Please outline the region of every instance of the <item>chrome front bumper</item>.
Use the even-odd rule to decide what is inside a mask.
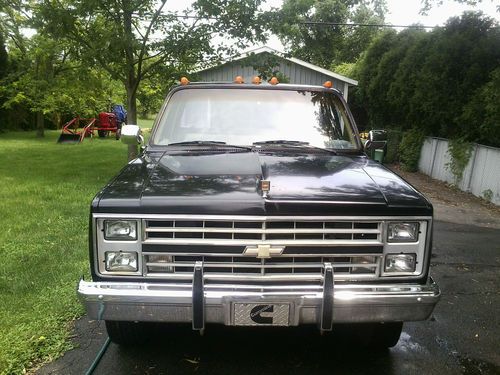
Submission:
[[[323,286],[289,285],[251,285],[203,284],[203,276],[201,271],[197,276],[195,272],[193,284],[171,283],[107,282],[88,282],[81,280],[78,286],[78,295],[85,305],[90,318],[102,320],[172,322],[192,322],[194,329],[203,329],[205,323],[216,323],[228,325],[235,325],[233,304],[238,303],[289,304],[290,308],[288,325],[293,326],[304,324],[319,324],[322,330],[330,330],[333,323],[387,322],[424,320],[429,317],[440,297],[439,287],[431,278],[426,285],[414,284],[367,284],[363,285],[351,284],[334,284],[326,271]]]

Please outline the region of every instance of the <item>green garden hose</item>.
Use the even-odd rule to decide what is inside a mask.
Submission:
[[[108,337],[98,353],[91,365],[85,373],[85,375],[92,375],[95,369],[99,363],[101,359],[105,353],[110,343],[110,338]]]

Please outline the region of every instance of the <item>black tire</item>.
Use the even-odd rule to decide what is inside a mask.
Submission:
[[[359,335],[364,344],[372,348],[381,349],[385,349],[393,347],[398,343],[402,330],[403,322],[389,322],[387,323],[377,323],[362,325],[359,326]]]
[[[98,130],[98,136],[101,138],[103,138],[107,136],[108,135],[108,131]]]
[[[105,323],[107,332],[109,337],[112,342],[123,346],[127,346],[136,345],[144,342],[146,337],[144,331],[144,324],[136,322],[120,321],[110,321],[106,320]]]

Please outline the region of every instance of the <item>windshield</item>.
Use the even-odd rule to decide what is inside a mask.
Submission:
[[[322,148],[345,149],[356,149],[357,147],[352,127],[343,104],[335,94],[326,92],[253,89],[224,89],[186,89],[175,92],[172,96],[153,136],[152,143],[156,145],[166,145],[182,142],[204,141],[223,142],[236,145],[251,145],[257,142],[276,141],[291,141]]]

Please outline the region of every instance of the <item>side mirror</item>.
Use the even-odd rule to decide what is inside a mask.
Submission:
[[[387,152],[387,132],[384,130],[371,130],[368,135],[368,139],[364,145],[365,151],[369,157],[376,161],[382,163],[383,159]]]
[[[143,143],[144,139],[141,128],[137,125],[124,125],[121,129],[121,139],[123,143],[128,144],[138,145]]]
[[[374,142],[386,142],[387,140],[387,132],[384,130],[371,130],[368,135],[368,137],[369,141]]]

